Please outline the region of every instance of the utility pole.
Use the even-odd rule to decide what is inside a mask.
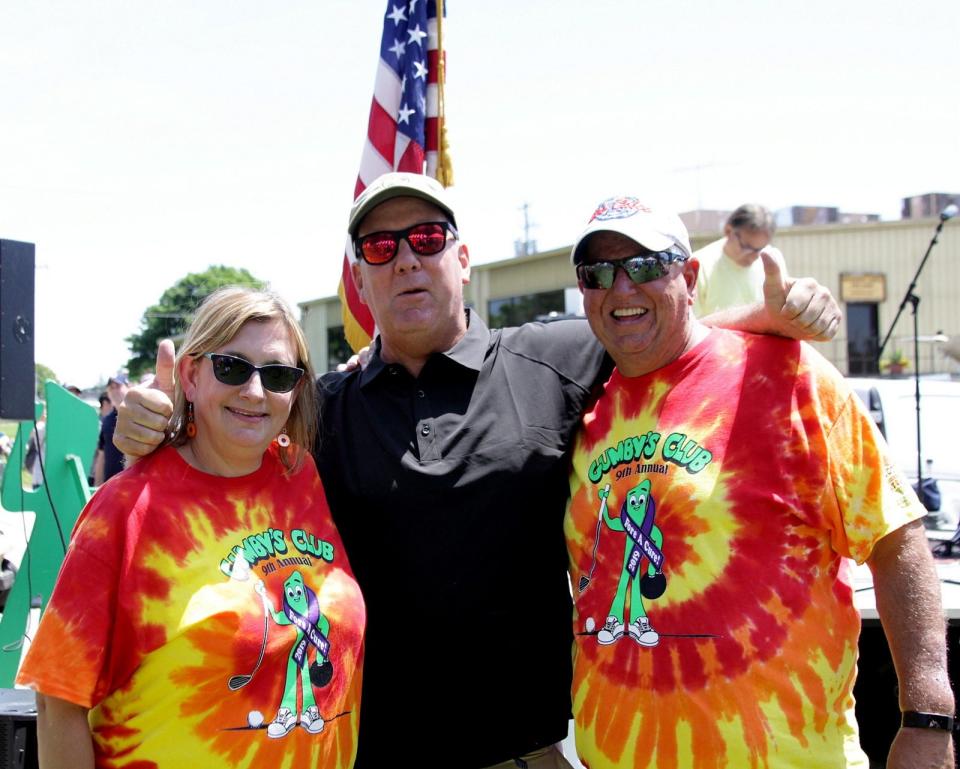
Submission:
[[[537,225],[530,223],[529,213],[530,205],[526,202],[519,208],[523,213],[523,239],[515,241],[515,256],[525,256],[536,252],[536,241],[530,239],[530,232],[532,227]]]

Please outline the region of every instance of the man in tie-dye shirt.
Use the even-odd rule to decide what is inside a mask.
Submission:
[[[698,266],[680,218],[624,196],[602,202],[572,251],[590,325],[617,365],[595,405],[586,411],[572,457],[571,494],[565,524],[574,594],[575,659],[573,696],[578,754],[589,769],[703,767],[867,767],[867,759],[860,747],[853,701],[859,618],[853,603],[849,559],[868,564],[873,573],[877,604],[899,677],[904,722],[891,749],[888,767],[953,766],[950,732],[955,705],[946,672],[945,631],[937,580],[921,521],[924,510],[890,459],[866,412],[835,369],[805,343],[703,327],[692,314]]]

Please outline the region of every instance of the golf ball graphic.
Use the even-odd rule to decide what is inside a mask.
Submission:
[[[586,632],[593,632],[595,628],[595,621],[593,617],[588,617],[585,622],[585,626]]]
[[[262,726],[264,722],[264,716],[259,710],[253,710],[248,713],[247,721],[249,726],[253,728],[258,728]]]

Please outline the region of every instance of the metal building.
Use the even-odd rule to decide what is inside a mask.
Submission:
[[[817,346],[845,375],[877,373],[876,344],[885,336],[939,223],[938,217],[887,222],[845,223],[779,228],[772,242],[784,252],[791,275],[813,276],[831,290],[844,307],[844,324],[834,341]],[[472,266],[471,282],[466,288],[466,300],[491,326],[512,325],[554,313],[561,314],[579,311],[579,294],[567,247]],[[917,283],[921,372],[960,372],[960,365],[942,353],[948,346],[960,352],[960,217],[947,222]],[[300,303],[302,322],[317,371],[328,371],[347,356],[337,295]],[[909,368],[917,364],[913,359],[913,318],[908,304],[884,352],[885,359],[896,350],[905,354]],[[694,250],[716,238],[715,234],[699,234],[692,237]]]

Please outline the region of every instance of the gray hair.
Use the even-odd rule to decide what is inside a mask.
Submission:
[[[750,203],[741,205],[731,213],[726,222],[727,226],[734,230],[744,229],[767,232],[772,238],[776,230],[776,224],[772,213],[762,205]]]

